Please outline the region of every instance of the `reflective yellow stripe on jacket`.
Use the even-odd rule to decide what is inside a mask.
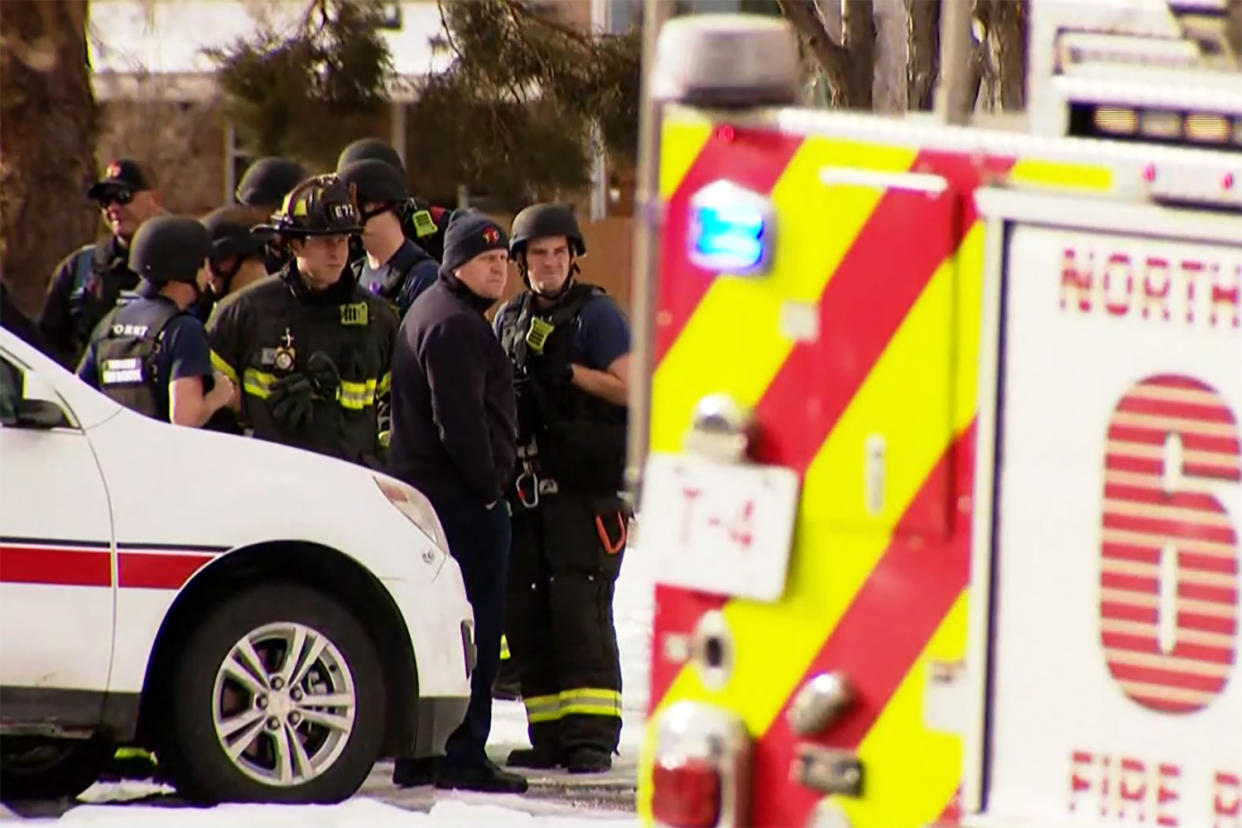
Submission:
[[[384,383],[390,384],[390,375],[386,374],[384,379],[380,380],[371,379],[364,382],[342,380],[338,391],[337,400],[342,407],[354,410],[361,410],[375,403],[377,388]],[[271,392],[271,387],[277,378],[272,374],[253,368],[245,368],[242,385],[245,392],[262,399],[267,398]],[[213,353],[213,365],[215,358]],[[220,364],[225,364],[220,360]]]

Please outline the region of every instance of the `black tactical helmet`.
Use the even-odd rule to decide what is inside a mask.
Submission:
[[[575,215],[566,204],[542,203],[529,206],[517,214],[513,221],[510,242],[510,254],[516,258],[523,252],[528,241],[545,237],[564,236],[569,240],[574,256],[583,256],[587,249]]]
[[[272,224],[256,226],[255,231],[269,230],[288,237],[296,237],[353,234],[361,231],[360,218],[353,189],[331,173],[310,178],[297,185],[286,197],[280,209],[271,216]]]
[[[251,228],[251,222],[247,220],[251,212],[248,208],[222,207],[211,212],[201,220],[211,236],[212,248],[210,259],[217,265],[228,259],[235,257],[260,256],[267,242],[272,240],[274,233]]]
[[[203,266],[211,250],[210,232],[198,220],[184,216],[163,215],[154,217],[144,222],[135,234],[130,247],[129,267],[144,279],[157,285],[173,282],[195,282],[198,272]]]
[[[381,140],[374,138],[365,138],[354,141],[345,148],[338,157],[337,168],[338,175],[348,164],[361,160],[370,159],[382,161],[397,169],[404,180],[406,172],[404,165],[399,155],[391,145]]]
[[[285,196],[300,182],[307,178],[307,170],[295,162],[279,157],[263,157],[252,163],[244,173],[235,193],[237,200],[242,204],[253,207],[273,208],[281,204]]]
[[[338,175],[344,183],[355,188],[359,205],[370,202],[383,203],[403,203],[409,198],[403,174],[391,165],[380,160],[371,158],[352,161],[338,170]]]

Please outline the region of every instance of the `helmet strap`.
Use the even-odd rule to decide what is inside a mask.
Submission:
[[[238,254],[233,257],[236,260],[233,266],[227,270],[217,266],[213,261],[211,268],[213,275],[222,280],[224,284],[222,296],[227,294],[230,288],[233,279],[239,271],[245,260],[244,256]]]

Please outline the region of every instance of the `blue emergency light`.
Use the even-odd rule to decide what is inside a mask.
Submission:
[[[719,273],[755,275],[767,272],[774,233],[774,217],[771,203],[767,198],[728,181],[718,180],[704,187],[690,198],[689,259],[698,267]]]

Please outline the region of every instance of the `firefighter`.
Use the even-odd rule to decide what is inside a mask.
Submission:
[[[71,368],[77,364],[97,324],[115,306],[135,299],[139,277],[128,265],[130,241],[142,223],[161,212],[160,199],[148,174],[132,159],[119,159],[108,164],[102,177],[87,189],[87,198],[97,202],[111,233],[96,242],[79,248],[60,263],[50,283],[38,321],[39,332],[51,350],[49,354]]]
[[[620,735],[620,666],[611,604],[625,546],[628,509],[618,495],[624,463],[629,331],[625,318],[600,288],[576,281],[577,261],[587,250],[574,214],[563,204],[536,204],[521,211],[513,222],[510,250],[528,289],[507,302],[495,316],[495,330],[514,369],[519,414],[518,473],[510,490],[513,542],[505,628],[509,645],[518,665],[532,748],[512,751],[507,761],[511,766],[545,768],[563,764],[570,772],[600,772],[609,769]]]
[[[359,289],[347,265],[349,235],[360,231],[358,211],[350,190],[334,174],[309,178],[290,192],[280,210],[260,230],[275,233],[277,243],[290,259],[278,274],[223,299],[208,325],[213,364],[243,390],[236,401],[240,420],[257,437],[376,467],[383,463],[379,421],[386,404],[390,380],[389,363],[399,321],[385,302]]]
[[[211,247],[207,230],[192,218],[180,216],[158,216],[144,223],[133,238],[129,264],[144,280],[138,299],[110,312],[98,327],[77,372],[80,378],[121,404],[150,417],[182,425],[199,427],[231,400],[235,389],[228,378],[212,369],[206,333],[201,322],[190,311],[208,285],[207,257]]]
[[[363,229],[361,240],[364,252],[351,266],[359,285],[387,300],[400,316],[404,315],[418,295],[437,280],[439,263],[403,234],[400,212],[409,199],[403,176],[391,165],[377,159],[363,159],[346,164],[339,173],[343,182],[356,188]]]
[[[393,360],[394,379],[390,473],[426,493],[444,526],[450,552],[458,562],[475,618],[476,667],[471,676],[471,698],[464,721],[446,742],[446,754],[436,767],[425,761],[399,758],[394,770],[393,783],[405,787],[434,781],[437,787],[520,793],[528,788],[525,778],[497,768],[484,753],[491,725],[491,688],[497,669],[506,583],[510,524],[503,494],[515,460],[516,410],[510,366],[483,314],[502,295],[507,279],[508,248],[503,228],[474,210],[455,212],[449,226],[439,280],[421,295],[404,319]]]
[[[451,211],[445,208],[433,205],[419,198],[411,197],[406,199],[398,212],[404,234],[437,261],[442,261],[445,241],[445,234]],[[359,160],[372,159],[383,161],[398,171],[404,182],[408,177],[405,167],[399,155],[392,146],[378,139],[368,138],[354,141],[343,150],[338,159],[337,170],[339,174],[346,165]]]

